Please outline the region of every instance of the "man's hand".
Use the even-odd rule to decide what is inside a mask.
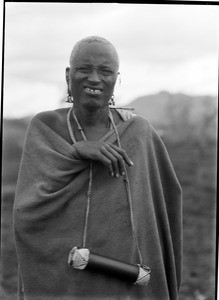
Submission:
[[[119,177],[119,174],[123,176],[125,172],[124,165],[125,162],[129,166],[133,166],[133,163],[128,156],[126,152],[122,149],[110,143],[103,142],[99,141],[82,141],[76,142],[73,146],[73,154],[74,158],[79,159],[83,159],[94,160],[99,161],[105,165],[109,172],[111,176]]]

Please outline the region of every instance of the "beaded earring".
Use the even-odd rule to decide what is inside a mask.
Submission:
[[[69,87],[67,91],[67,96],[65,102],[72,103],[73,103],[73,95],[72,97],[69,89]]]
[[[68,93],[65,101],[65,102],[72,103],[73,103],[73,97],[69,94]]]
[[[115,98],[113,94],[109,101],[109,105],[111,106],[115,106],[115,103],[114,98]]]

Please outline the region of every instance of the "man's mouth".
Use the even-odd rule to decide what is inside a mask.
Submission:
[[[102,89],[97,89],[86,87],[85,86],[84,90],[87,94],[98,95],[102,94]]]

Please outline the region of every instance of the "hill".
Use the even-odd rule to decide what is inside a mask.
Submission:
[[[157,94],[144,96],[136,99],[128,105],[135,109],[135,113],[144,117],[150,121],[154,127],[158,130],[161,135],[165,135],[166,137],[174,142],[180,142],[184,140],[200,140],[201,137],[208,140],[215,140],[216,136],[217,98],[216,97],[206,96],[189,96],[181,93],[173,94],[164,91]]]

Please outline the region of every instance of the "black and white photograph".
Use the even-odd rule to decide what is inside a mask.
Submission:
[[[1,118],[2,158],[0,299],[5,300],[138,300],[215,300],[217,295],[217,207],[216,203],[217,177],[217,160],[219,8],[214,1],[170,1],[166,3],[83,3],[61,2],[26,2],[4,1],[2,8],[2,29]]]

